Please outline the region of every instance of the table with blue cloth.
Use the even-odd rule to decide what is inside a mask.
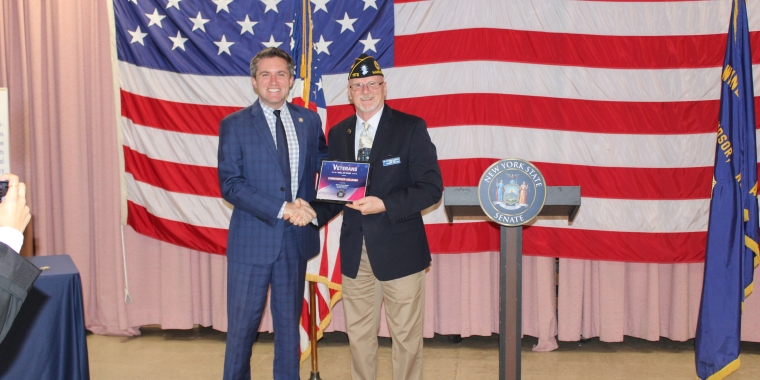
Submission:
[[[34,284],[19,312],[6,338],[0,345],[0,379],[15,380],[32,379],[36,380],[49,379],[89,379],[89,369],[84,320],[80,273],[68,255],[49,256],[31,257],[29,261],[44,270]]]

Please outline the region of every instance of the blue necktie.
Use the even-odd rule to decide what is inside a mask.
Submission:
[[[281,167],[282,167],[284,175],[286,179],[286,201],[292,201],[291,175],[288,143],[285,131],[285,128],[280,115],[282,111],[278,110],[274,110],[273,112],[276,118],[276,129],[277,149]]]

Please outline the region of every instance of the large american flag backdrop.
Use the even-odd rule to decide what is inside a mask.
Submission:
[[[247,65],[254,54],[267,45],[291,50],[297,44],[311,44],[314,74],[308,81],[327,129],[354,112],[346,97],[347,72],[353,59],[363,53],[377,57],[388,82],[388,105],[424,118],[437,148],[445,186],[475,186],[485,168],[498,159],[513,157],[531,161],[542,171],[549,185],[578,185],[582,188],[583,204],[573,224],[561,219],[541,219],[524,229],[523,251],[528,255],[636,262],[677,263],[701,262],[704,258],[722,62],[732,1],[573,2],[569,1],[439,0],[313,0],[308,4],[313,22],[312,40],[300,38],[300,0],[114,0],[128,217],[128,224],[142,234],[204,252],[224,255],[231,208],[221,199],[216,170],[218,123],[224,116],[255,101]],[[498,251],[498,227],[482,220],[447,222],[443,207],[434,207],[423,217],[434,255]],[[323,255],[309,263],[310,277],[324,282],[319,291],[320,325],[329,323],[329,307],[339,297],[340,269],[337,264],[340,217],[323,231]],[[760,30],[760,2],[748,3],[751,31]],[[298,80],[292,94],[300,99],[304,80]],[[751,32],[753,49],[759,52],[757,32]]]

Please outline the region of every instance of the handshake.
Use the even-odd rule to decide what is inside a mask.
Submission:
[[[283,219],[297,226],[305,226],[312,222],[313,219],[316,218],[316,213],[308,202],[298,197],[295,201],[286,203],[283,215]]]

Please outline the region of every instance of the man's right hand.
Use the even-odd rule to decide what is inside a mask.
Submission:
[[[298,198],[295,201],[286,203],[283,215],[283,219],[297,226],[305,226],[312,222],[312,220],[316,217],[316,213],[305,200]]]
[[[26,194],[25,184],[19,182],[19,177],[13,174],[7,173],[0,176],[0,180],[9,180],[8,191],[0,206],[0,227],[11,227],[22,233],[31,219],[30,208],[26,205],[25,192]]]

